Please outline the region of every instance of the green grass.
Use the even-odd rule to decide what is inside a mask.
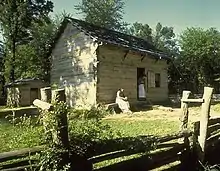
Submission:
[[[113,130],[120,131],[124,137],[134,137],[140,135],[148,135],[161,136],[169,134],[176,133],[178,130],[178,122],[163,120],[142,120],[144,121],[136,120],[125,120],[121,119],[117,120],[112,119],[114,120],[104,120],[105,123],[107,123],[112,126]],[[113,164],[131,159],[138,158],[145,154],[143,153],[139,153],[128,156],[126,156],[107,160],[94,164],[94,168],[96,169],[108,166]]]
[[[30,127],[14,126],[10,123],[6,121],[2,120],[0,120],[0,152],[4,152],[18,149],[32,147],[39,145],[42,143],[42,136],[43,131],[41,126]]]
[[[149,119],[150,120],[145,119],[143,120],[132,118],[128,120],[122,118],[118,119],[114,119],[106,120],[101,121],[110,125],[115,132],[119,131],[123,137],[134,137],[140,135],[148,135],[161,136],[174,133],[178,131],[178,122],[159,119],[155,120]],[[2,152],[25,148],[37,146],[42,144],[43,140],[43,130],[42,126],[26,126],[14,125],[4,120],[0,120],[0,152]],[[129,156],[125,156],[117,158],[107,160],[94,164],[94,168],[99,168],[114,164],[120,162],[142,156],[145,153],[138,153]]]
[[[178,130],[178,122],[173,121],[161,120],[147,120],[139,121],[141,120],[134,121],[136,120],[131,121],[127,120],[107,120],[103,121],[111,125],[113,128],[114,129],[121,131],[123,135],[128,136],[147,135],[151,135],[160,136],[168,134],[176,133]]]
[[[42,142],[43,128],[40,126],[24,127],[18,126],[14,126],[10,123],[3,120],[0,120],[0,133],[1,131],[0,138],[0,152],[8,151],[23,148],[36,146],[41,144]],[[119,120],[104,120],[103,122],[107,123],[112,126],[113,130],[117,130],[121,132],[123,136],[127,136],[148,135],[154,135],[161,136],[167,134],[175,133],[178,129],[178,123],[174,122],[175,121],[157,120],[147,120],[139,121],[141,120],[134,121],[130,121],[121,119]]]
[[[220,112],[220,104],[214,104],[216,105],[212,105],[211,108],[212,109],[217,112]]]

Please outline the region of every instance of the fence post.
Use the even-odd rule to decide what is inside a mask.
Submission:
[[[186,102],[181,101],[181,111],[180,122],[181,120],[180,131],[182,132],[187,129],[188,123],[188,103]],[[191,92],[189,91],[183,91],[182,97],[182,101],[183,100],[189,99],[188,98]]]
[[[50,103],[51,101],[51,87],[44,87],[46,88],[42,88],[40,89],[41,95],[41,99],[42,101]]]
[[[65,149],[69,149],[69,144],[68,131],[67,114],[68,113],[58,113],[57,119],[58,125],[59,130],[58,133],[57,137],[58,139]],[[64,102],[66,101],[65,94],[65,90],[63,89],[56,89],[58,90],[54,90],[53,95],[54,101],[55,99],[59,102]]]
[[[210,115],[210,111],[211,99],[213,91],[213,88],[209,87],[204,87],[204,93],[203,95],[204,103],[202,103],[201,115],[200,120],[200,131],[199,135],[198,140],[200,147],[200,152],[199,157],[202,162],[204,161],[205,154],[205,150],[207,134],[208,122]]]
[[[69,151],[70,149],[69,143],[68,130],[67,114],[66,112],[61,110],[62,111],[56,111],[57,123],[58,129],[56,133],[56,136],[59,147],[61,144],[62,149],[65,150],[62,154],[61,159],[58,165],[63,167],[63,166],[67,165],[70,161]],[[56,101],[55,100],[59,103],[60,102],[65,102],[66,100],[65,94],[65,90],[63,89],[52,90],[52,101]]]

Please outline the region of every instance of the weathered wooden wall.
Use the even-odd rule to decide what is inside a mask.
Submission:
[[[40,98],[40,88],[47,86],[48,86],[48,84],[40,80],[33,80],[31,81],[22,83],[24,84],[15,85],[15,98],[16,104],[19,106],[27,106],[32,105],[33,99],[34,98]],[[14,88],[13,87],[8,87],[7,90],[7,104],[10,105],[12,100],[15,99],[13,98],[14,94],[13,92]],[[31,92],[31,88],[37,89],[36,96],[37,97],[30,97],[32,96]]]
[[[155,59],[148,56],[144,57],[137,53],[130,52],[126,55],[125,49],[108,45],[104,45],[99,47],[98,54],[99,65],[98,66],[98,73],[97,96],[97,100],[100,102],[105,102],[107,103],[114,102],[116,94],[118,88],[124,88],[126,94],[132,103],[137,101],[137,68],[145,68],[146,72],[149,71],[153,71],[156,73],[160,73],[161,77],[161,87],[147,88],[147,98],[154,102],[164,101],[168,99],[168,95],[167,72],[167,64],[166,60],[160,60],[156,61]],[[146,86],[147,84],[147,78],[146,80]]]
[[[66,90],[67,102],[70,106],[88,106],[92,105],[96,103],[96,80],[94,68],[94,62],[96,62],[96,55],[97,43],[94,43],[93,40],[78,29],[74,28],[70,23],[64,31],[53,50],[52,55],[51,83],[59,86],[57,87],[65,87]]]

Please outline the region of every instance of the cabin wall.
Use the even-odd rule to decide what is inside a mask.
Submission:
[[[127,97],[128,95],[129,101],[133,102],[137,102],[137,68],[145,68],[146,75],[148,71],[152,71],[155,73],[160,73],[161,77],[160,82],[160,87],[146,87],[147,98],[153,102],[164,101],[168,99],[168,94],[167,71],[167,60],[156,60],[147,56],[143,57],[137,53],[133,53],[131,52],[127,53],[126,50],[118,47],[107,45],[99,46],[98,57],[99,62],[98,67],[97,94],[97,102],[111,103],[115,101],[116,93],[119,88],[123,88]],[[146,79],[145,84],[148,85],[148,79]]]
[[[28,106],[33,105],[33,101],[36,99],[40,99],[40,88],[42,88],[48,86],[48,84],[42,81],[38,80],[32,80],[34,81],[30,81],[20,84],[14,86],[16,87],[8,87],[7,90],[7,105],[9,105],[9,106],[13,104],[12,101],[15,101],[16,105],[19,106]],[[14,92],[15,90],[15,94]]]
[[[70,106],[90,106],[96,104],[96,78],[95,63],[97,59],[96,56],[97,43],[94,43],[93,40],[78,29],[69,24],[66,28],[58,41],[55,46],[52,52],[52,59],[51,80],[51,84],[60,87],[65,87],[66,92],[67,102]]]

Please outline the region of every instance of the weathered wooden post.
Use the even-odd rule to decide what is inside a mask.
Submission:
[[[42,101],[50,103],[51,101],[51,87],[44,87],[46,88],[42,88],[40,89],[41,95],[41,99]]]
[[[53,106],[52,104],[45,102],[46,101],[50,101],[49,94],[50,96],[49,89],[50,91],[49,87],[48,89],[40,91],[43,93],[42,100],[37,99],[33,102],[35,106],[39,107],[41,110],[45,111],[49,111],[54,110],[55,118],[55,124],[52,133],[52,140],[55,145],[60,149],[64,150],[61,154],[60,159],[58,162],[58,169],[63,169],[63,167],[70,163],[69,148],[69,143],[68,132],[67,115],[67,111],[65,110],[65,106],[62,106],[62,104],[57,106]],[[65,90],[63,89],[53,90],[53,95],[54,99],[52,100],[56,100],[58,103],[62,101],[64,102],[66,101],[65,96]],[[46,118],[49,117],[50,119],[50,114],[48,115],[47,116],[47,112],[42,115],[45,119],[44,123],[45,131],[49,131],[47,130],[50,129],[50,125],[48,129],[48,125],[50,121],[51,120]],[[60,108],[60,110],[58,109],[56,108]],[[44,100],[46,100],[45,101],[41,101]]]
[[[69,149],[69,144],[68,131],[67,114],[68,113],[57,113],[57,118],[58,126],[59,130],[57,136],[58,139],[65,149]],[[54,97],[53,101],[56,100],[57,102],[61,102],[61,101],[65,102],[66,101],[65,90],[63,89],[59,89],[57,90],[53,90],[53,99]]]
[[[189,99],[188,98],[191,92],[189,91],[183,91],[181,103],[181,109],[180,122],[181,120],[180,131],[182,132],[187,129],[188,123],[188,112],[189,114],[188,107],[188,103],[183,100]]]
[[[58,145],[62,147],[64,151],[61,156],[62,159],[61,160],[59,163],[60,166],[64,166],[68,164],[70,161],[70,156],[69,152],[70,148],[69,143],[68,130],[67,113],[64,108],[64,110],[58,111],[54,111],[56,112],[57,124],[58,128],[57,133],[57,139]],[[55,99],[57,103],[62,102],[66,102],[65,89],[56,89],[58,90],[53,90],[52,95],[52,100],[54,103]],[[64,106],[60,106],[61,108]]]
[[[213,90],[213,88],[209,87],[204,87],[204,92],[203,96],[204,102],[202,105],[201,113],[200,124],[200,133],[198,139],[199,144],[200,146],[201,154],[199,154],[199,157],[201,161],[203,161],[205,156],[205,150],[207,134],[208,122],[210,115],[210,109],[211,101]]]

